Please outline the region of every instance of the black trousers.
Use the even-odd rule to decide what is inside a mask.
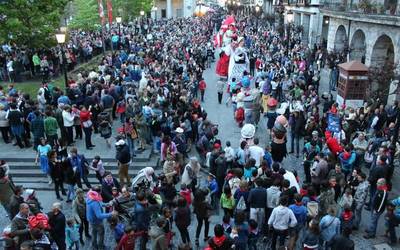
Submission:
[[[69,126],[71,127],[65,127],[66,131],[67,140],[67,144],[69,145],[73,143],[73,126]]]
[[[187,227],[178,227],[179,232],[180,232],[183,243],[190,243],[190,239],[189,234]]]
[[[80,240],[83,240],[83,231],[85,232],[85,236],[89,236],[90,235],[89,232],[89,224],[87,219],[85,218],[79,218],[81,219],[81,223],[79,228]]]
[[[61,190],[62,194],[66,194],[66,192],[63,185],[63,181],[61,180],[57,180],[53,179],[54,185],[55,185],[55,189],[56,197],[59,198],[61,197],[59,192],[61,188]]]
[[[9,143],[9,137],[10,131],[10,127],[0,127],[0,129],[3,139],[5,143]]]
[[[77,138],[82,139],[82,130],[81,125],[74,125],[75,129],[75,131],[76,137],[74,138],[79,139]]]
[[[83,175],[81,178],[77,178],[77,186],[80,188],[82,188],[82,183],[81,179],[82,179],[87,187],[88,188],[90,189],[91,187],[91,185],[89,181],[88,180],[87,175]]]
[[[206,238],[208,237],[209,227],[209,222],[208,218],[204,217],[205,218],[197,216],[197,222],[198,222],[196,230],[196,239],[198,239],[204,222],[205,229],[204,230],[204,238]]]
[[[85,127],[83,128],[85,135],[85,140],[86,148],[88,148],[92,146],[91,138],[92,134],[92,127],[85,128]]]
[[[276,249],[276,242],[279,237],[279,246],[283,246],[285,242],[286,237],[288,234],[288,230],[281,230],[273,229],[272,242],[271,249],[274,250]]]
[[[222,93],[218,92],[218,101],[220,105],[222,101],[223,93],[221,92]]]

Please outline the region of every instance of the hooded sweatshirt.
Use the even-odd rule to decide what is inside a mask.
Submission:
[[[293,212],[293,211],[286,207],[281,205],[277,206],[279,207],[274,208],[268,221],[268,223],[270,226],[272,225],[274,229],[279,230],[287,230],[289,226],[292,227],[296,226],[297,222],[296,218]]]
[[[90,224],[100,224],[104,221],[102,220],[107,218],[111,217],[112,213],[103,213],[102,206],[102,199],[101,195],[97,192],[90,190],[87,195],[86,204],[86,210],[87,220],[88,220]]]
[[[267,207],[270,208],[274,208],[278,206],[279,205],[279,201],[281,193],[279,187],[275,186],[271,186],[271,187],[267,189]]]

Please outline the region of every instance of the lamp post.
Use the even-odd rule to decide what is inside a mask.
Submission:
[[[157,20],[157,14],[158,8],[159,7],[155,6],[153,7],[154,15],[155,20]]]
[[[119,32],[119,36],[121,36],[121,27],[122,17],[116,17],[116,21],[118,25]]]
[[[68,80],[66,63],[66,59],[64,47],[65,42],[66,38],[66,33],[64,32],[59,32],[61,33],[57,33],[56,36],[57,43],[61,46],[62,56],[62,62],[64,74],[65,87],[66,89],[69,87],[68,84]],[[60,31],[65,29],[61,29],[60,27]]]
[[[288,10],[286,14],[287,20],[287,40],[288,38],[287,45],[287,52],[289,56],[290,45],[291,37],[291,26],[293,19],[293,12],[292,10]]]

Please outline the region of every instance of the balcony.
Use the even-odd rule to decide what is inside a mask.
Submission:
[[[349,0],[351,1],[345,0],[340,1],[334,0],[321,0],[321,9],[323,10],[337,12],[345,12],[348,14],[366,14],[371,17],[376,16],[381,16],[379,17],[386,16],[388,17],[393,16],[400,16],[400,12],[398,7],[397,0],[393,1],[394,0],[385,0],[384,3],[371,2],[370,0],[359,0],[361,1],[353,0]]]
[[[311,0],[283,0],[283,5],[292,6],[308,6]],[[279,5],[279,1],[274,1],[274,5]]]

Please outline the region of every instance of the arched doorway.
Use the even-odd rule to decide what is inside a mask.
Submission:
[[[347,45],[348,39],[347,40],[346,30],[344,26],[342,25],[340,25],[337,30],[336,32],[334,45],[334,49],[336,52],[340,52],[344,50]]]
[[[373,47],[371,55],[370,68],[371,91],[376,94],[376,98],[380,98],[385,103],[386,103],[390,88],[390,84],[393,79],[394,75],[394,60],[395,56],[394,47],[392,40],[389,36],[385,35],[381,35],[376,41]]]
[[[384,65],[386,63],[394,63],[394,46],[392,40],[389,36],[385,35],[381,35],[376,41],[373,47],[373,49],[371,55],[371,66],[376,67]]]
[[[358,29],[353,35],[350,46],[350,60],[355,60],[365,63],[365,57],[366,49],[365,36],[364,32],[360,29]]]

